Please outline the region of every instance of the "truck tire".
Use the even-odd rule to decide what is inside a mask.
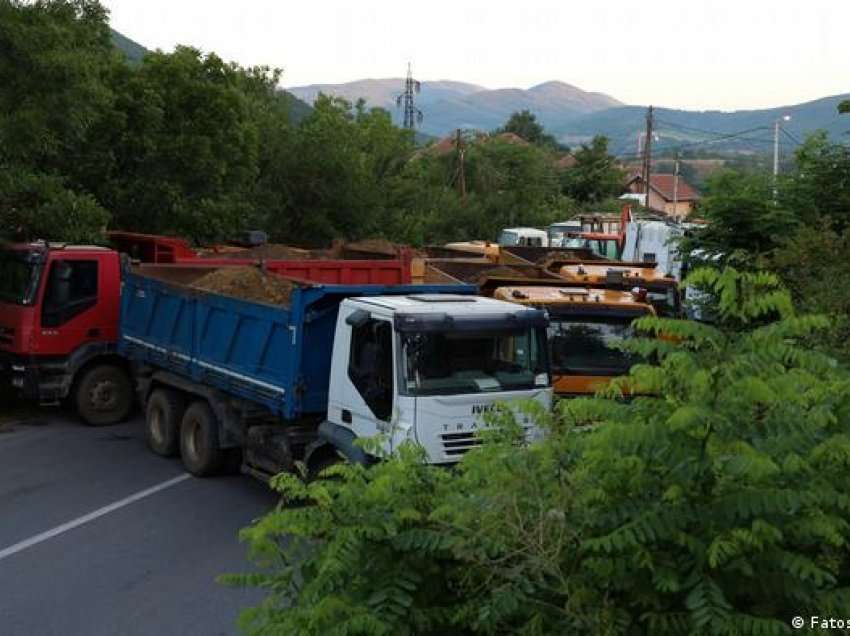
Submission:
[[[110,364],[103,364],[91,367],[85,370],[77,382],[73,397],[77,412],[88,425],[99,426],[116,424],[126,419],[129,415],[133,406],[133,387],[130,377],[121,366]]]
[[[146,408],[145,429],[146,440],[149,447],[154,453],[164,457],[171,457],[177,455],[180,449],[180,428],[185,409],[182,397],[178,392],[165,388],[158,388],[153,391],[148,399]]]
[[[344,460],[341,456],[334,451],[320,454],[309,462],[307,468],[307,481],[311,482],[320,479],[338,479],[334,478],[323,477],[322,472],[326,469],[332,466],[343,462]]]
[[[224,460],[224,452],[219,446],[218,423],[216,418],[208,404],[203,401],[194,401],[186,410],[183,416],[180,428],[180,450],[183,463],[187,471],[196,476],[200,477],[212,475],[219,471]]]

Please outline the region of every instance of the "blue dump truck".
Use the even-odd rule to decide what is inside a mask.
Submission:
[[[341,458],[357,462],[374,461],[355,440],[378,436],[386,454],[408,439],[421,444],[431,464],[452,464],[477,443],[483,415],[499,403],[534,400],[549,407],[552,393],[546,341],[547,314],[516,304],[476,296],[473,285],[332,285],[292,281],[287,303],[271,304],[203,291],[192,284],[211,268],[168,266],[140,266],[124,273],[118,352],[130,361],[145,414],[146,438],[151,449],[162,456],[180,455],[188,472],[204,477],[230,465],[263,480],[302,461],[313,472]],[[525,422],[529,438],[538,434],[532,424]]]

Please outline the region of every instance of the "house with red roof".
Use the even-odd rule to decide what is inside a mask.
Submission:
[[[696,189],[692,186],[679,175],[667,174],[651,174],[648,201],[646,206],[652,210],[680,219],[689,215],[694,209],[700,197]],[[646,192],[642,175],[633,173],[626,185],[627,192],[638,194],[645,194]]]

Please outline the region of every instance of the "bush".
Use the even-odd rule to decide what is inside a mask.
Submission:
[[[100,206],[92,196],[74,191],[65,186],[65,180],[59,177],[36,173],[20,169],[13,169],[0,173],[0,235],[19,240],[35,240],[39,239],[78,243],[103,243],[104,231],[110,219],[109,213]]]
[[[273,484],[284,496],[280,507],[243,532],[264,572],[225,578],[229,583],[259,586],[270,591],[265,603],[244,613],[242,627],[251,634],[355,635],[378,634],[785,634],[794,615],[850,615],[848,572],[850,434],[850,379],[829,357],[800,348],[799,341],[828,325],[824,318],[794,316],[788,295],[771,275],[700,271],[695,279],[716,294],[721,325],[738,325],[734,330],[670,319],[644,318],[638,328],[647,335],[663,333],[665,338],[634,339],[626,346],[657,362],[633,367],[629,381],[655,396],[637,398],[629,404],[603,398],[560,401],[554,417],[538,411],[534,416],[550,431],[545,441],[529,446],[517,445],[520,431],[507,410],[500,415],[498,432],[451,471],[428,467],[412,446],[374,467],[344,466],[331,469],[336,479],[305,484],[292,475],[280,475]],[[766,292],[750,296],[745,292],[755,284]],[[313,505],[288,508],[296,499]]]

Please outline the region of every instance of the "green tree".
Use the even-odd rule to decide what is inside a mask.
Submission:
[[[313,245],[322,245],[336,237],[357,238],[384,234],[388,231],[386,205],[390,184],[402,171],[414,148],[411,134],[392,125],[389,113],[380,109],[366,109],[362,102],[353,106],[347,101],[322,95],[315,104],[312,112],[293,132],[292,144],[287,147],[288,159],[283,156],[277,166],[269,166],[269,174],[286,189],[287,208],[268,221],[276,235]]]
[[[695,232],[692,240],[686,242],[686,251],[700,249],[729,256],[735,254],[754,265],[758,256],[769,253],[797,228],[798,222],[796,215],[774,200],[775,181],[767,173],[748,173],[732,171],[723,171],[711,176],[707,181],[706,192],[700,203],[699,214],[709,224]]]
[[[116,223],[123,228],[154,232],[177,233],[199,241],[222,239],[231,236],[242,227],[242,219],[253,215],[250,201],[258,174],[258,159],[261,142],[257,111],[260,105],[272,101],[279,73],[263,67],[246,69],[224,62],[214,54],[203,55],[194,48],[178,47],[173,54],[151,53],[136,67],[124,66],[115,79],[118,108],[124,119],[123,125],[112,129],[111,139],[114,147],[115,169],[98,185],[92,185],[99,199],[116,212]]]
[[[793,210],[804,222],[811,225],[821,224],[826,217],[840,230],[850,225],[850,148],[841,144],[831,143],[824,131],[808,137],[795,153],[796,168],[792,176],[781,185],[780,194],[786,207]]]
[[[280,475],[272,485],[284,495],[280,507],[243,532],[263,571],[225,580],[267,589],[267,600],[244,614],[241,626],[250,634],[357,635],[588,634],[787,634],[792,615],[847,615],[850,488],[846,479],[850,446],[845,426],[850,416],[850,379],[829,357],[806,349],[801,343],[828,325],[825,318],[795,315],[790,297],[770,274],[701,270],[692,280],[718,297],[718,327],[656,317],[641,319],[636,327],[647,336],[622,345],[654,362],[633,366],[628,382],[643,395],[628,404],[601,398],[561,401],[554,418],[538,410],[531,414],[549,430],[544,441],[522,445],[523,432],[508,411],[499,416],[501,426],[452,471],[429,468],[412,446],[372,467],[336,466],[327,475],[337,478],[306,484],[293,475]],[[294,501],[313,505],[288,507]]]
[[[112,50],[105,10],[99,2],[92,0],[42,0],[31,3],[16,1],[0,2],[0,118],[0,232],[31,238],[97,240],[108,219],[106,211],[87,194],[79,178],[81,170],[92,163],[92,158],[83,155],[102,121],[110,116],[113,98],[107,79],[118,59]],[[69,206],[66,214],[61,211],[64,205]]]
[[[841,114],[850,113],[850,100],[844,100],[838,104],[838,112]]]
[[[559,144],[553,136],[547,133],[544,128],[537,120],[536,116],[530,111],[526,109],[521,111],[517,111],[511,114],[504,126],[494,131],[495,134],[504,133],[513,133],[528,142],[539,146],[565,152],[569,149]]]
[[[624,173],[619,167],[616,160],[608,151],[608,139],[603,136],[595,136],[590,145],[583,144],[579,150],[573,153],[577,163],[572,167],[562,171],[561,178],[561,185],[564,195],[582,204],[592,204],[614,196],[621,194],[624,188]]]
[[[821,225],[803,227],[779,246],[768,262],[769,267],[778,274],[791,293],[798,312],[815,313],[831,316],[832,322],[830,330],[808,343],[811,347],[830,353],[842,360],[845,364],[850,363],[850,264],[846,258],[850,250],[850,229],[840,233],[825,220]]]

